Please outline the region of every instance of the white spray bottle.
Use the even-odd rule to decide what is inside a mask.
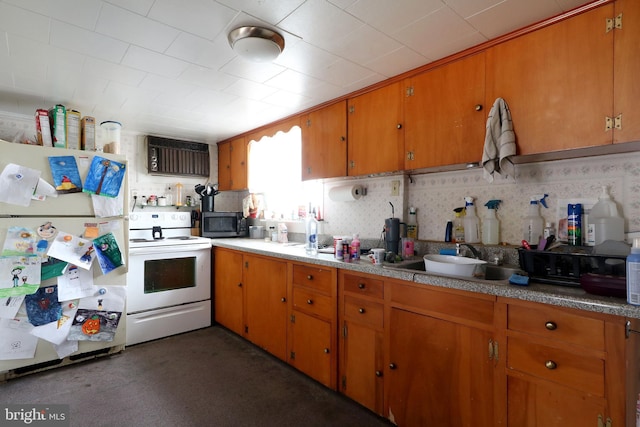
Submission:
[[[466,213],[463,221],[464,225],[465,243],[480,243],[480,227],[479,218],[477,217],[475,208],[472,197],[468,196],[465,199],[465,209]]]
[[[487,208],[487,212],[482,224],[482,243],[486,245],[495,245],[499,244],[499,228],[500,224],[498,219],[496,216],[496,211],[502,200],[490,200],[485,205]]]
[[[532,247],[537,247],[541,238],[543,237],[544,224],[544,220],[540,213],[539,204],[542,204],[546,209],[547,207],[545,199],[549,194],[544,194],[542,195],[535,195],[531,197],[527,215],[523,219],[523,239]]]

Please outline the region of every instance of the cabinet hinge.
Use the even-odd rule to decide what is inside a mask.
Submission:
[[[621,130],[622,126],[621,121],[622,123],[622,114],[620,114],[614,118],[614,128],[617,130]]]
[[[307,119],[306,125],[308,126],[306,127],[311,127],[311,119]]]
[[[292,351],[290,353],[290,359],[295,359],[295,353],[296,352]]]
[[[414,95],[414,87],[412,86],[410,86],[406,88],[406,97],[409,97]]]
[[[312,169],[311,167],[307,167],[307,174],[311,174],[312,170]]]
[[[488,356],[490,360],[498,361],[499,357],[499,349],[498,342],[491,339],[489,339],[488,348]]]
[[[244,264],[245,268],[248,268],[249,266],[248,260],[247,262],[246,260]]]
[[[415,158],[415,156],[414,152],[410,151],[408,151],[407,154],[407,160],[414,160]]]
[[[606,116],[605,119],[605,131],[608,131],[613,129],[613,118]]]
[[[343,338],[347,338],[347,327],[345,324],[343,327],[343,332],[342,330],[343,336]]]
[[[608,417],[606,420],[606,423],[605,423],[602,415],[600,413],[598,416],[598,427],[612,427],[612,422],[611,418]]]
[[[295,323],[295,314],[292,314],[291,313],[290,318],[291,323]]]
[[[619,14],[619,15],[613,18],[607,18],[606,21],[606,33],[607,33],[615,29],[622,29],[622,13]]]
[[[352,169],[355,168],[355,160],[354,162],[353,160],[349,162],[350,169],[351,167]]]
[[[353,114],[355,111],[355,106],[351,105],[350,105],[348,110],[350,114]]]
[[[341,381],[342,390],[346,390],[346,376],[342,376]]]
[[[248,333],[248,329],[249,329],[247,325],[246,324],[244,329],[245,333]]]

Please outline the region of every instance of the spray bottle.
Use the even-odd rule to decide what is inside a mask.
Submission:
[[[536,247],[543,236],[544,225],[544,221],[540,213],[539,204],[541,204],[547,209],[546,199],[549,194],[544,194],[542,195],[535,195],[531,197],[527,215],[523,219],[523,239],[532,247]]]
[[[464,213],[464,207],[459,207],[454,209],[455,217],[453,223],[453,241],[460,243],[464,242],[465,233],[464,232],[464,225],[463,221]]]
[[[487,208],[487,212],[482,224],[482,243],[486,245],[495,245],[499,244],[499,229],[500,223],[496,216],[496,211],[498,207],[502,200],[489,200],[485,205]]]
[[[475,208],[472,197],[468,196],[465,199],[465,210],[466,212],[464,222],[465,243],[480,243],[480,224],[479,219],[476,214]]]

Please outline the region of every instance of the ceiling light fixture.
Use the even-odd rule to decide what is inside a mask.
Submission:
[[[228,40],[233,50],[240,56],[254,62],[270,62],[276,59],[284,49],[285,42],[283,37],[278,33],[267,28],[250,26],[236,28],[228,34]]]

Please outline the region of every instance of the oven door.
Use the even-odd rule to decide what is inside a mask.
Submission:
[[[127,274],[127,313],[133,313],[199,301],[209,300],[211,296],[211,246],[207,244],[195,244],[191,245],[171,245],[139,248],[131,247],[129,253],[129,270]]]

